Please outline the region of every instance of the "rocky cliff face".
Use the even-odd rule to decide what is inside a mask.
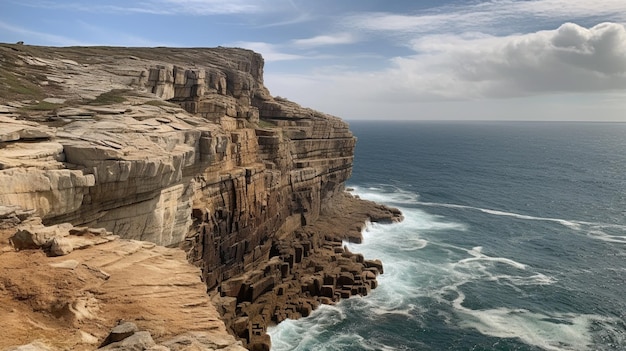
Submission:
[[[101,227],[122,237],[185,249],[191,262],[202,269],[202,278],[234,331],[250,349],[264,349],[269,344],[264,332],[267,325],[287,317],[306,315],[316,304],[359,293],[364,294],[375,285],[375,276],[383,267],[341,249],[341,239],[350,236],[357,238],[363,221],[369,217],[393,220],[399,213],[359,202],[358,219],[346,221],[352,228],[336,230],[311,229],[325,213],[328,218],[358,203],[344,194],[344,183],[351,173],[355,140],[345,121],[270,95],[263,83],[263,60],[259,54],[241,49],[40,48],[17,45],[1,45],[0,56],[0,207],[39,216],[47,226],[68,222],[76,226]],[[5,228],[21,222],[18,215],[4,217]],[[301,273],[311,268],[304,289],[300,289]],[[270,308],[249,307],[269,304]],[[333,257],[333,264],[322,262]]]

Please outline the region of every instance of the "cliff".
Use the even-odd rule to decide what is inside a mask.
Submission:
[[[28,243],[15,235],[39,219],[44,226],[53,227],[69,223],[75,227],[98,228],[121,237],[114,245],[139,245],[138,241],[185,250],[188,261],[200,268],[200,276],[229,329],[250,349],[268,349],[269,341],[264,328],[285,318],[307,315],[318,303],[330,303],[355,294],[365,294],[376,285],[375,275],[382,272],[381,262],[371,261],[342,249],[341,239],[358,240],[366,219],[392,221],[400,218],[399,212],[348,196],[343,186],[351,173],[355,140],[346,123],[336,117],[305,108],[284,99],[272,97],[263,84],[263,58],[252,51],[228,48],[200,49],[79,47],[49,48],[0,44],[0,220],[14,249],[41,247],[51,255],[54,236],[39,240],[42,236],[29,230]],[[55,238],[57,246],[71,247],[61,254],[77,255],[72,249],[74,233]],[[3,249],[0,264],[17,260],[19,253]],[[141,320],[145,311],[140,310],[110,318]],[[0,284],[0,293],[10,291],[6,284]],[[140,269],[136,264],[126,266],[130,270]],[[126,295],[143,294],[129,289]]]

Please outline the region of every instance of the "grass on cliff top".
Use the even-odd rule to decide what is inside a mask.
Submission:
[[[122,95],[128,94],[132,90],[126,89],[113,89],[113,90],[103,93],[96,97],[96,99],[88,101],[87,104],[92,105],[107,105],[123,103],[128,100]]]
[[[33,99],[38,99],[42,97],[43,93],[41,87],[16,73],[3,69],[5,67],[0,67],[0,94],[8,100]]]

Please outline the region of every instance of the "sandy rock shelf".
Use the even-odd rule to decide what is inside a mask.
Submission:
[[[208,351],[209,345],[208,340],[233,350],[244,350],[236,340],[228,335],[223,322],[207,296],[205,286],[200,279],[199,269],[189,264],[183,251],[159,246],[152,243],[128,240],[114,240],[72,252],[64,256],[49,257],[41,250],[28,250],[16,251],[6,247],[6,237],[0,255],[0,350],[37,341],[52,350],[94,350],[103,342],[109,333],[121,320],[135,323],[141,331],[148,332],[155,345],[170,342],[177,338],[188,337],[201,346],[203,337]]]

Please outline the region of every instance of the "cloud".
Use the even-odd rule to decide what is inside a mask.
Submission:
[[[298,55],[281,52],[278,45],[276,45],[264,42],[250,42],[240,41],[229,44],[228,46],[239,47],[251,50],[261,54],[266,62],[279,61],[293,60],[304,59],[305,57]]]
[[[116,13],[128,14],[137,13],[159,15],[221,15],[244,14],[253,14],[274,11],[275,7],[267,0],[151,0],[135,1],[131,2],[119,1],[114,1],[110,4],[87,3],[76,1],[72,2],[58,3],[48,1],[36,0],[24,0],[20,4],[26,6],[40,8],[60,9],[99,13]],[[284,0],[287,4],[290,1]]]
[[[432,36],[415,40],[412,44],[413,49],[420,54],[410,57],[396,58],[390,73],[399,76],[409,76],[426,86],[430,92],[442,97],[459,98],[509,97],[561,92],[587,92],[618,89],[626,89],[626,28],[621,24],[603,23],[588,29],[572,23],[565,23],[556,30],[501,37],[478,37],[472,38]],[[405,88],[419,89],[410,80],[404,79]],[[445,40],[451,43],[442,45]]]
[[[434,35],[418,38],[410,43],[415,55],[392,58],[387,69],[368,72],[321,72],[307,76],[285,76],[265,79],[269,82],[275,81],[280,87],[290,84],[290,91],[293,95],[300,89],[307,92],[315,91],[316,98],[299,97],[303,102],[312,101],[311,105],[316,106],[325,100],[332,101],[339,99],[347,105],[375,102],[381,104],[411,104],[416,102],[451,101],[470,101],[591,92],[617,92],[626,90],[626,29],[623,25],[614,23],[603,23],[590,28],[585,28],[573,23],[564,23],[558,29],[527,34],[498,37],[481,34],[447,35]]]
[[[508,34],[516,32],[525,21],[536,19],[560,21],[595,17],[620,23],[626,23],[626,3],[622,0],[604,0],[600,3],[583,0],[530,0],[526,1],[510,0],[494,0],[483,2],[471,2],[470,4],[441,6],[431,10],[415,14],[398,14],[383,12],[364,13],[348,16],[342,20],[346,27],[363,31],[394,34],[439,33],[458,33],[472,31],[496,30]]]
[[[310,47],[332,45],[348,44],[356,42],[355,36],[349,33],[339,33],[332,35],[322,35],[304,39],[299,39],[293,40],[294,44],[301,47]]]
[[[260,1],[242,0],[153,0],[153,5],[166,9],[171,13],[182,13],[203,15],[222,14],[246,14],[264,12],[267,10],[263,8],[264,3]],[[169,12],[164,12],[161,14],[166,14]]]

